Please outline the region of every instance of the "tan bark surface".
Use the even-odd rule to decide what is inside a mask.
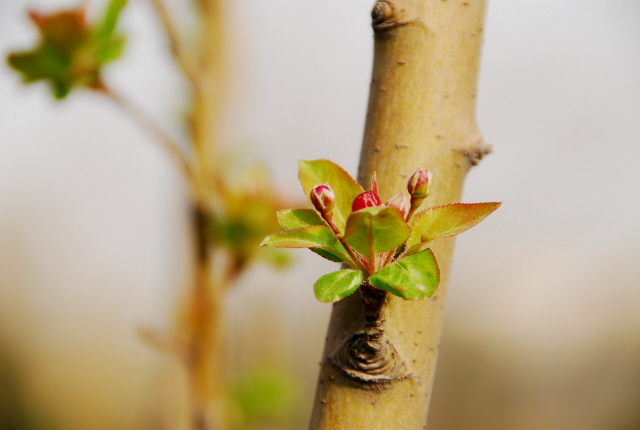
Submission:
[[[366,188],[372,172],[377,171],[382,201],[405,190],[408,178],[419,167],[431,169],[434,176],[434,190],[424,204],[428,207],[460,201],[464,178],[468,170],[488,151],[482,140],[475,118],[476,89],[486,0],[394,0],[376,3],[373,14],[375,35],[374,67],[358,179]],[[391,295],[385,312],[387,331],[414,376],[393,382],[387,390],[362,389],[348,379],[327,359],[345,338],[363,329],[361,295],[355,294],[335,304],[332,314],[309,429],[353,430],[398,429],[408,430],[425,428],[441,332],[441,326],[454,246],[453,239],[437,240],[432,247],[441,268],[441,284],[429,300],[407,301]]]

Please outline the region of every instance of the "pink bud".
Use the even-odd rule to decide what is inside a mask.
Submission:
[[[322,214],[328,213],[332,211],[335,205],[335,195],[331,188],[326,184],[315,186],[310,192],[310,199],[312,203],[316,210]]]
[[[375,190],[371,190],[362,193],[357,196],[354,200],[352,206],[352,211],[356,211],[364,208],[378,206],[383,205],[380,198]]]
[[[409,204],[406,196],[404,193],[400,193],[393,197],[386,202],[385,205],[390,207],[394,207],[398,209],[404,218],[408,214],[409,208]]]
[[[432,175],[430,171],[425,169],[421,170],[419,169],[413,174],[408,182],[407,188],[411,197],[411,206],[415,208],[420,205],[425,198],[430,194],[432,186]]]

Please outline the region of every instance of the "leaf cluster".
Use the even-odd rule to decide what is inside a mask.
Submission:
[[[94,89],[102,89],[102,73],[104,66],[120,57],[124,48],[125,42],[124,36],[115,30],[122,10],[126,4],[126,0],[110,0],[106,9],[100,18],[91,24],[87,21],[85,8],[81,6],[76,8],[49,14],[42,14],[31,10],[30,17],[40,34],[40,39],[36,47],[30,50],[10,53],[7,60],[9,65],[21,73],[25,84],[41,80],[48,81],[55,98],[64,99],[74,87],[84,87]]]
[[[329,260],[343,263],[350,268],[323,275],[314,285],[314,291],[317,299],[322,302],[335,302],[353,293],[362,285],[369,285],[406,299],[424,299],[430,297],[439,285],[440,273],[435,256],[429,247],[430,241],[456,235],[476,225],[499,207],[501,203],[452,204],[431,208],[420,212],[404,211],[391,203],[381,204],[377,191],[377,182],[372,178],[372,190],[366,192],[343,168],[328,160],[316,160],[299,162],[299,178],[307,197],[317,185],[328,186],[335,194],[335,203],[329,214],[313,209],[288,209],[277,212],[278,221],[283,231],[265,238],[261,245],[279,248],[307,248]],[[368,201],[367,206],[359,209],[356,201]]]

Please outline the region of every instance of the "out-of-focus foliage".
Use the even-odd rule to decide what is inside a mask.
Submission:
[[[74,87],[84,87],[94,89],[102,88],[101,76],[103,67],[120,56],[125,44],[125,37],[115,31],[120,14],[127,0],[111,0],[101,18],[92,24],[87,21],[86,12],[83,6],[46,15],[31,10],[30,17],[40,33],[40,41],[33,50],[11,53],[8,57],[9,64],[23,75],[24,82],[29,83],[41,80],[48,81],[54,96],[58,99],[65,98]]]
[[[278,268],[286,266],[290,262],[289,253],[281,249],[259,247],[259,244],[266,235],[272,234],[280,230],[276,214],[277,211],[287,207],[290,203],[284,200],[276,188],[272,186],[269,176],[263,168],[253,167],[236,174],[223,170],[224,179],[219,179],[216,184],[216,189],[218,197],[215,207],[209,214],[208,221],[208,229],[209,239],[212,245],[222,247],[228,251],[235,264],[235,270],[240,271],[253,260],[262,260]]]
[[[298,417],[299,401],[299,389],[295,380],[289,372],[274,366],[260,366],[241,375],[232,382],[230,390],[235,412],[235,429],[240,430],[250,429],[254,430],[266,426],[291,426]]]

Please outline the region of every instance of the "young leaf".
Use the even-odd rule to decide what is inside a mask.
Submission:
[[[360,185],[343,169],[336,164],[328,160],[322,160],[304,161],[299,161],[299,178],[303,188],[306,197],[309,198],[309,193],[315,186],[323,184],[328,184],[335,194],[336,200],[333,220],[340,231],[344,232],[347,218],[351,212],[351,206],[353,201],[358,195],[364,191]]]
[[[85,87],[93,89],[102,89],[101,75],[103,66],[119,57],[124,47],[125,38],[114,32],[121,11],[127,0],[111,0],[106,12],[100,23],[92,24],[87,22],[84,6],[47,15],[35,12],[30,13],[31,18],[40,34],[38,45],[29,51],[11,53],[8,57],[9,64],[22,74],[24,82],[28,83],[40,80],[49,81],[55,98],[62,99],[75,87]]]
[[[260,245],[263,246],[269,246],[279,248],[319,248],[326,249],[332,254],[340,255],[344,260],[348,260],[346,251],[341,243],[329,229],[325,226],[311,226],[285,231],[266,237]]]
[[[25,83],[29,83],[39,80],[48,80],[50,84],[55,97],[59,99],[64,98],[78,81],[90,85],[95,79],[95,72],[85,65],[79,73],[80,68],[74,65],[79,53],[88,41],[90,32],[85,16],[84,9],[79,8],[46,15],[31,11],[30,16],[40,35],[40,41],[38,46],[30,51],[17,52],[11,53],[8,57],[8,64],[21,73]]]
[[[348,259],[343,255],[331,249],[327,248],[308,248],[313,252],[330,261],[342,263],[343,262],[348,262]]]
[[[278,223],[285,231],[293,229],[311,226],[326,226],[325,222],[320,217],[314,209],[286,209],[277,212]]]
[[[375,287],[387,291],[404,299],[410,299],[412,300],[428,298],[434,293],[438,286],[439,282],[439,269],[436,260],[430,248],[395,262],[389,265],[375,273],[369,278],[369,282]]]
[[[337,301],[355,292],[362,282],[363,274],[361,271],[348,269],[334,272],[325,275],[318,279],[314,285],[314,290],[317,300],[324,303],[328,303]]]
[[[480,222],[499,207],[501,203],[493,202],[488,203],[481,203],[469,204],[457,203],[431,208],[419,214],[412,226],[411,236],[407,242],[407,248],[419,243],[439,238],[454,236],[471,228]]]
[[[394,207],[378,206],[363,209],[353,213],[348,217],[344,239],[348,244],[361,254],[368,256],[372,256],[375,254],[388,251],[403,243],[410,236],[410,229],[405,223],[403,217],[398,209]]]

